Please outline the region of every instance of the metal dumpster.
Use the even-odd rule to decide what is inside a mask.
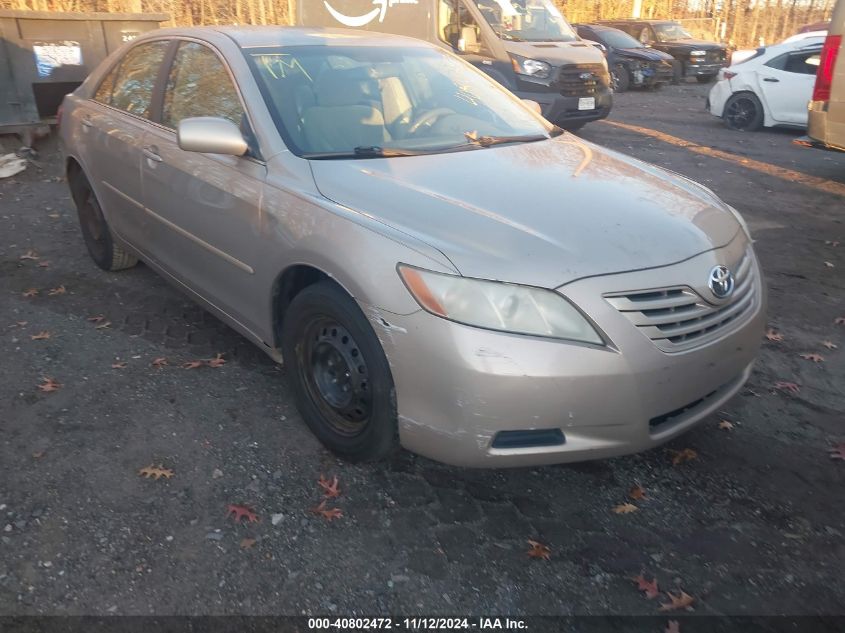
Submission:
[[[26,133],[31,127],[53,121],[64,95],[74,90],[105,57],[123,44],[150,30],[158,28],[160,23],[169,20],[168,14],[90,13],[69,13],[38,11],[0,10],[0,134],[8,132]]]

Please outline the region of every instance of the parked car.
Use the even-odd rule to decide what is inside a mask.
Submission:
[[[673,80],[673,56],[643,44],[623,31],[612,27],[594,24],[579,24],[573,25],[581,38],[601,44],[605,48],[614,92],[623,92],[632,87],[659,87]]]
[[[739,64],[765,52],[766,47],[759,47],[755,49],[741,49],[733,52],[730,59],[732,67]],[[800,41],[824,39],[827,35],[827,30],[821,31],[810,31],[800,32],[783,40],[780,44],[788,44]]]
[[[748,231],[740,215],[704,187],[675,174],[583,141],[557,128],[485,74],[440,47],[416,39],[343,30],[278,27],[204,27],[162,30],[139,38],[110,57],[64,102],[60,133],[66,156],[67,178],[90,256],[104,271],[128,268],[140,259],[274,358],[284,362],[302,418],[328,448],[349,460],[382,459],[399,443],[422,455],[453,464],[480,467],[517,466],[602,458],[646,449],[676,437],[724,406],[749,377],[764,327],[764,287]]]
[[[297,24],[306,27],[350,27],[419,38],[459,55],[522,98],[538,102],[543,115],[551,122],[573,131],[590,122],[606,118],[612,109],[612,92],[607,65],[602,52],[580,40],[552,0],[415,0],[411,2],[344,0],[317,1],[298,0],[296,15]]]
[[[808,119],[807,105],[812,95],[816,72],[819,67],[822,41],[818,38],[777,45],[762,49],[756,56],[721,72],[720,80],[711,89],[706,106],[713,115],[721,118],[730,130],[753,131],[764,127],[783,127],[806,128]]]
[[[823,45],[817,76],[809,107],[809,117],[808,135],[810,144],[821,148],[845,151],[845,42],[845,0],[838,0],[834,8],[828,34]]]
[[[671,55],[675,60],[675,79],[679,80],[683,77],[694,77],[701,83],[709,83],[715,79],[720,69],[728,65],[728,49],[722,44],[710,41],[695,39],[678,22],[663,20],[607,20],[600,23],[623,30],[641,42]]]

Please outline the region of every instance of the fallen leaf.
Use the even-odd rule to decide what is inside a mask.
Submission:
[[[240,547],[243,549],[249,549],[253,547],[257,541],[255,540],[257,539],[249,538],[243,538],[240,543]]]
[[[195,360],[186,362],[182,365],[182,369],[196,369],[204,366],[204,361],[200,360]]]
[[[91,316],[87,318],[87,321],[95,323],[99,323],[105,320],[105,316],[101,315],[94,315],[96,316]]]
[[[631,499],[636,500],[642,500],[646,498],[646,493],[643,487],[638,484],[630,489],[628,494]]]
[[[111,367],[114,369],[122,369],[126,367],[127,366],[127,362],[119,361],[121,362],[117,362],[113,363]]]
[[[659,596],[659,592],[657,580],[655,577],[651,582],[647,581],[642,573],[631,580],[637,583],[637,589],[644,592],[645,597],[650,600]]]
[[[727,420],[721,420],[719,423],[718,428],[723,430],[727,430],[729,431],[733,429],[735,425],[731,422]]]
[[[817,353],[804,353],[799,356],[804,359],[812,362],[817,363],[825,362],[825,358]]]
[[[832,241],[826,240],[825,243],[825,245],[833,247],[837,247],[841,244],[840,243],[839,241]]]
[[[104,321],[100,323],[96,325],[95,324],[95,329],[100,330],[110,328],[112,322],[108,321]]]
[[[532,558],[536,558],[544,560],[550,560],[551,554],[550,548],[546,545],[534,540],[529,539],[527,542],[532,547],[527,551],[527,555]]]
[[[235,523],[241,523],[241,518],[246,518],[247,522],[253,523],[259,521],[259,517],[250,507],[242,505],[230,504],[227,508],[226,517],[233,516]]]
[[[629,514],[638,511],[639,509],[635,504],[627,503],[620,504],[614,507],[612,511],[617,514]]]
[[[17,321],[16,323],[12,324],[9,325],[10,328],[19,327],[23,327],[27,325],[29,321]]]
[[[213,359],[209,359],[204,361],[207,366],[214,368],[220,367],[226,363],[226,360],[222,358],[223,354],[219,352]]]
[[[681,590],[677,595],[667,592],[666,593],[670,601],[669,603],[661,603],[659,611],[663,612],[689,608],[694,603],[695,599]]]
[[[783,381],[779,381],[774,384],[774,388],[781,391],[785,391],[794,394],[800,393],[800,385],[792,382]]]
[[[150,365],[156,368],[160,368],[168,365],[168,359],[165,357],[158,357],[160,358],[155,358]]]
[[[20,260],[38,260],[40,257],[35,250],[30,249],[19,257]]]
[[[784,340],[784,335],[771,328],[766,331],[765,337],[770,341],[775,342],[780,342]]]
[[[315,514],[320,515],[329,522],[335,519],[343,517],[343,512],[338,508],[327,508],[326,505],[327,500],[325,498],[319,505],[311,509],[311,512]]]
[[[43,382],[36,387],[43,392],[51,392],[59,390],[63,386],[57,382],[51,377],[43,377],[42,380]]]
[[[48,331],[42,331],[34,335],[31,335],[30,339],[34,341],[39,340],[47,340],[51,338],[52,334]]]
[[[169,479],[175,474],[171,469],[164,469],[161,464],[157,467],[150,465],[143,468],[138,471],[138,475],[148,478],[152,478],[156,480],[162,477]]]
[[[845,461],[845,443],[843,443],[829,450],[831,460],[832,459],[837,460],[841,460]]]
[[[834,322],[837,325],[845,325],[845,317],[837,317]]]
[[[686,448],[680,451],[671,449],[668,451],[673,455],[672,464],[675,466],[697,459],[698,455],[696,451],[690,448]]]
[[[44,457],[46,453],[44,452],[46,451],[37,451],[32,453],[32,457],[35,459],[40,459]]]
[[[48,296],[54,296],[66,294],[66,289],[64,285],[61,285],[57,287],[49,290],[48,292]]]
[[[30,288],[23,292],[22,295],[23,297],[28,298],[34,297],[38,295],[39,291],[38,290],[34,288]]]
[[[820,344],[829,350],[834,350],[838,349],[838,346],[832,342],[827,340],[824,341]]]
[[[824,265],[828,268],[835,268],[835,266],[833,263],[826,261],[825,260]]]
[[[335,475],[331,481],[327,479],[321,474],[317,484],[323,489],[325,497],[330,498],[335,498],[339,496],[341,491],[338,487],[339,482],[337,477]]]
[[[667,629],[666,627],[665,633],[680,633],[680,626],[678,621],[674,620],[670,620],[667,624]]]
[[[40,261],[37,266],[39,267],[46,268],[50,266],[50,262],[48,261]]]

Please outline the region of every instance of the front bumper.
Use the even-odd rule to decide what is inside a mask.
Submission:
[[[588,95],[591,97],[595,96],[595,109],[585,110],[579,110],[579,97],[569,97],[554,93],[530,92],[517,92],[517,97],[535,101],[540,105],[543,116],[549,121],[562,126],[575,123],[579,124],[586,123],[606,118],[612,109],[612,93],[607,90],[595,95]]]
[[[723,68],[727,66],[727,62],[718,62],[712,63],[700,62],[686,62],[684,68],[685,76],[715,76]]]
[[[610,457],[650,449],[684,432],[715,411],[740,390],[750,373],[764,327],[765,295],[755,260],[754,306],[742,320],[725,329],[718,339],[684,352],[665,354],[602,296],[606,292],[629,288],[650,288],[700,277],[724,259],[717,250],[668,268],[587,279],[569,284],[560,290],[595,320],[612,342],[612,346],[600,347],[487,331],[450,322],[421,311],[405,316],[371,313],[371,321],[382,342],[393,373],[396,390],[400,440],[407,449],[442,462],[467,467],[510,467],[560,463]],[[492,445],[501,432],[552,431],[565,437],[563,444],[498,448]]]

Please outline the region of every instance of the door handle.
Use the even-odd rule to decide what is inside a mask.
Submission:
[[[778,83],[781,81],[780,80],[776,78],[767,77],[763,79],[763,81],[773,83]]]
[[[157,152],[157,148],[153,147],[145,147],[143,150],[143,155],[148,159],[157,162],[162,162],[162,158]]]

